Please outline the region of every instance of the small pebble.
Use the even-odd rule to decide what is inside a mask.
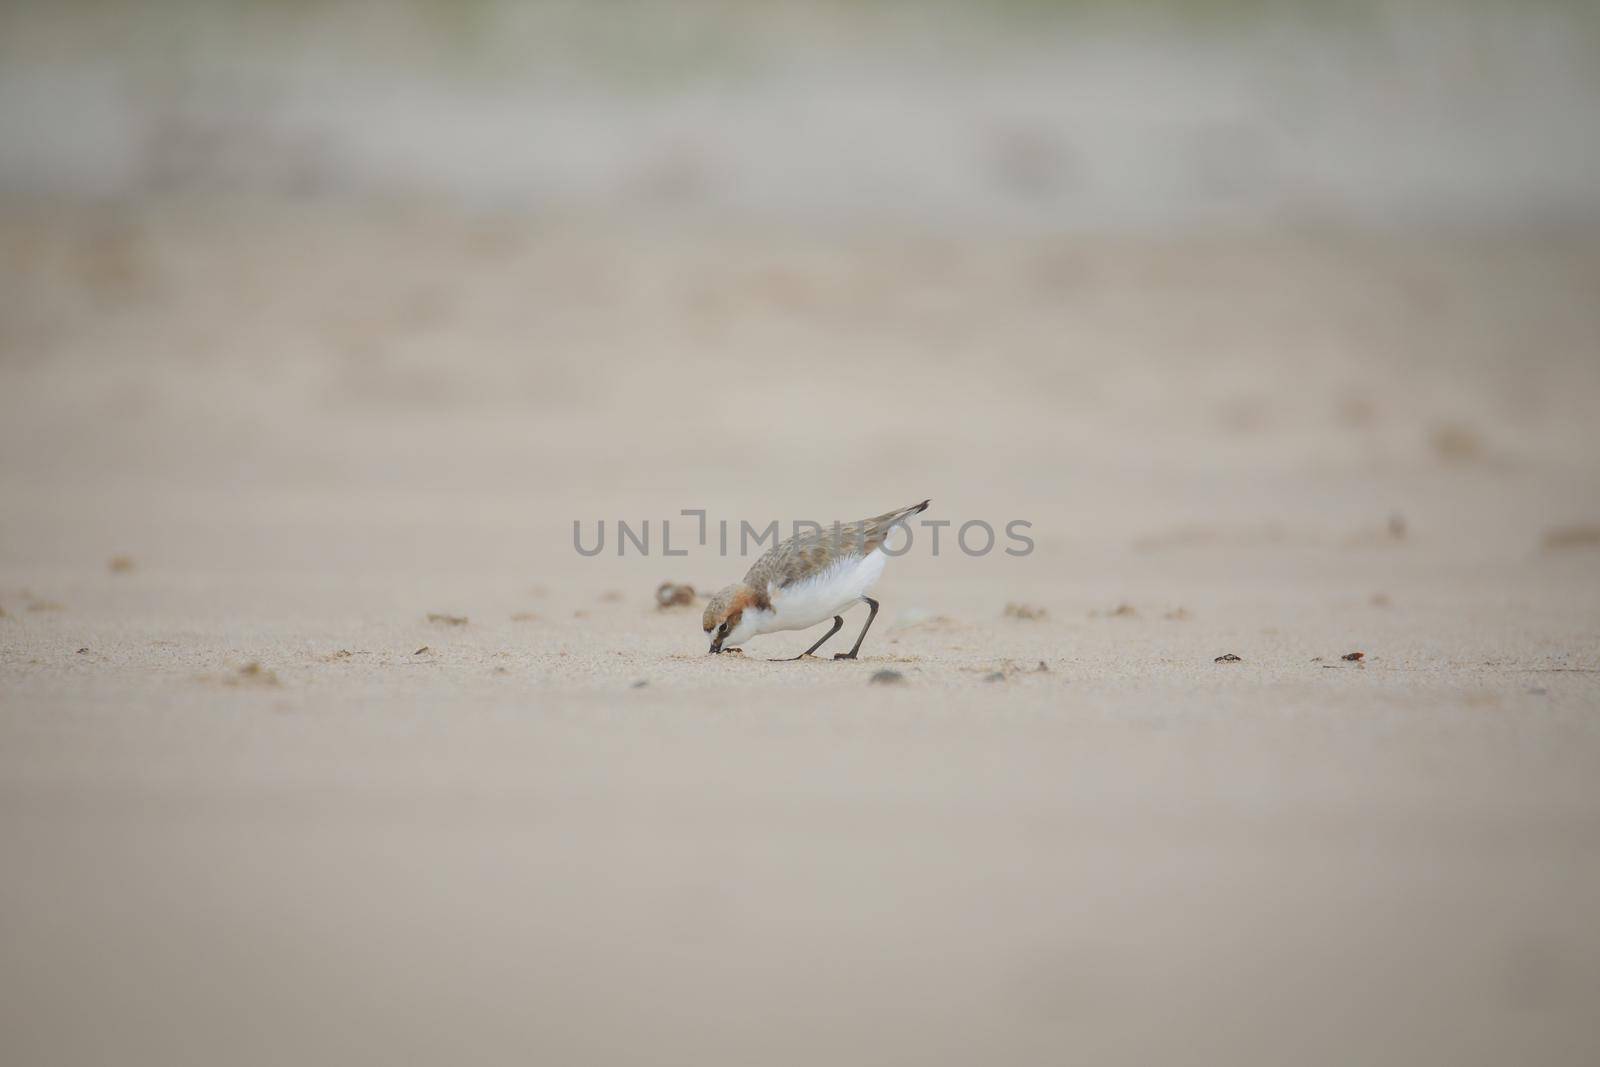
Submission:
[[[1241,662],[1241,657],[1232,653],[1226,653],[1215,658],[1214,663],[1232,663]]]
[[[258,661],[251,661],[239,669],[237,677],[238,682],[268,686],[279,686],[279,680],[275,672],[264,668]]]
[[[647,679],[641,679],[632,683],[630,688],[635,689],[640,689],[645,687],[649,684]]]
[[[664,609],[676,606],[685,606],[690,605],[696,600],[696,591],[692,585],[676,583],[668,581],[660,584],[657,589],[655,595],[658,607]]]
[[[1364,653],[1360,651],[1354,651],[1341,656],[1344,661],[1359,663],[1363,661],[1365,657]]]
[[[1003,672],[995,671],[986,675],[984,680],[987,682],[1003,682],[1006,676]]]
[[[883,669],[874,673],[869,680],[869,684],[900,684],[904,682],[904,675],[900,672],[890,669]]]

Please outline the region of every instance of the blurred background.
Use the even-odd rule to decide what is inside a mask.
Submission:
[[[954,518],[1031,519],[1082,550],[1197,521],[1260,524],[1377,524],[1407,505],[1446,518],[1476,498],[1486,527],[1504,526],[1508,496],[1529,546],[1547,525],[1580,520],[1596,486],[1600,252],[1600,20],[1589,3],[1288,2],[902,4],[8,3],[0,30],[0,239],[6,273],[0,331],[8,553],[45,564],[117,539],[143,553],[207,526],[182,552],[191,564],[224,565],[243,547],[300,567],[307,551],[405,567],[421,549],[471,566],[527,568],[527,546],[566,545],[571,518],[656,517],[703,505],[737,517],[852,516],[939,494]],[[1487,464],[1499,477],[1440,489],[1429,478]],[[1372,476],[1419,479],[1418,492],[1372,489]]]
[[[1580,0],[1088,0],[729,2],[23,2],[0,3],[0,967],[0,1050],[8,1063],[521,1061],[746,1063],[1055,1061],[1064,1048],[1094,1062],[1595,1063],[1600,992],[1600,690],[1600,6]],[[657,611],[657,581],[717,587],[744,572],[741,560],[574,554],[571,524],[659,521],[701,507],[715,520],[856,519],[931,496],[934,519],[1032,522],[1030,557],[911,554],[890,566],[868,654],[907,677],[876,687],[850,665],[707,661],[698,610]]]

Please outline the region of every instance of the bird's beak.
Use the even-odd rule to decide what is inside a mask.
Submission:
[[[717,654],[721,652],[722,640],[721,636],[714,636],[710,645],[709,654]]]

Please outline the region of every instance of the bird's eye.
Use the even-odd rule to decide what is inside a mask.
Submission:
[[[729,628],[728,624],[725,622],[719,626],[718,630],[719,636],[725,636],[728,632]]]

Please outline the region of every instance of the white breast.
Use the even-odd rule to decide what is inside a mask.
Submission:
[[[865,556],[845,560],[813,577],[780,589],[769,587],[769,596],[773,609],[771,617],[763,620],[762,630],[766,632],[804,629],[831,618],[850,606],[871,589],[883,572],[887,558],[880,548]]]

